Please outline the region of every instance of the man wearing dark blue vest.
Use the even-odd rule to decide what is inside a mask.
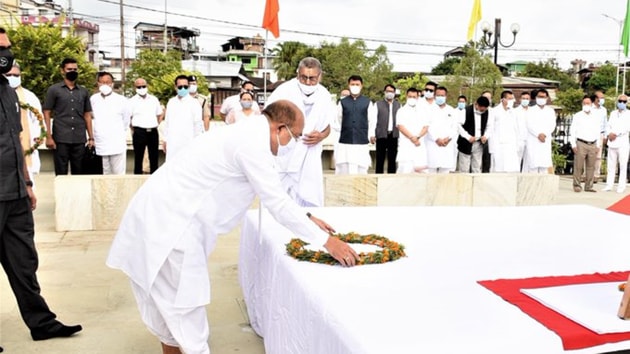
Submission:
[[[400,107],[400,102],[395,99],[395,93],[396,89],[393,85],[389,84],[384,87],[384,99],[376,102],[377,116],[375,135],[375,141],[371,141],[376,143],[376,164],[375,171],[378,175],[384,173],[384,166],[385,160],[387,157],[387,173],[396,173],[396,160],[399,132],[396,126],[396,116],[397,112]]]
[[[340,139],[335,151],[336,174],[367,174],[368,169],[371,165],[371,159],[369,151],[369,147],[370,141],[374,141],[375,137],[375,132],[376,110],[368,97],[361,95],[361,91],[363,83],[361,76],[353,75],[348,80],[350,95],[340,100],[338,107],[338,118],[340,127]]]
[[[466,107],[464,123],[459,127],[458,150],[458,171],[465,173],[481,173],[483,150],[483,146],[487,144],[486,132],[488,124],[488,108],[490,104],[488,99],[484,96],[480,96],[473,105]]]

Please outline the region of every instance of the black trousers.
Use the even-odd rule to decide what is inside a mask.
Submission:
[[[57,325],[56,315],[50,310],[44,299],[40,294],[40,287],[37,280],[36,273],[38,266],[38,256],[34,242],[34,225],[30,199],[27,197],[16,200],[10,201],[0,201],[0,260],[18,304],[21,315],[26,325],[31,329],[48,329]]]
[[[394,138],[392,133],[390,132],[386,138],[376,138],[376,162],[375,173],[380,174],[384,173],[384,166],[385,160],[387,157],[387,173],[396,173],[396,160],[398,144],[398,138]]]
[[[142,174],[143,170],[142,168],[145,149],[147,147],[150,166],[150,173],[154,173],[158,167],[159,145],[159,137],[157,128],[148,129],[135,127],[134,126],[132,138],[134,150],[134,174]]]
[[[83,173],[83,167],[82,167],[85,150],[85,143],[56,143],[56,148],[53,153],[54,157],[55,175],[68,175],[68,163],[70,163],[70,172],[74,175]]]
[[[488,143],[484,143],[486,144],[483,144],[482,167],[482,173],[489,173],[491,168],[491,155],[489,151],[489,148]]]

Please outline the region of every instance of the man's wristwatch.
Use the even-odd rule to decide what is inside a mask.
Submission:
[[[310,212],[307,212],[306,215],[309,219],[313,216],[312,215]]]
[[[33,187],[33,182],[30,180],[26,180],[28,181],[25,181],[26,186],[29,187]]]

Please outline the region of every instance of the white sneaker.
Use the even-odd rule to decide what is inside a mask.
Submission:
[[[612,187],[610,186],[606,186],[606,187],[602,189],[602,191],[607,192],[607,191],[611,191],[612,189]]]
[[[625,189],[619,189],[618,188],[617,193],[621,193],[620,194],[625,192]]]

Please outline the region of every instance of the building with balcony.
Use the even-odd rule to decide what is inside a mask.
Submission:
[[[181,52],[183,60],[190,59],[193,54],[197,53],[199,49],[196,43],[196,39],[200,34],[200,30],[195,28],[180,27],[140,22],[134,26],[136,33],[135,49],[139,51],[148,49],[153,50],[175,50]]]

